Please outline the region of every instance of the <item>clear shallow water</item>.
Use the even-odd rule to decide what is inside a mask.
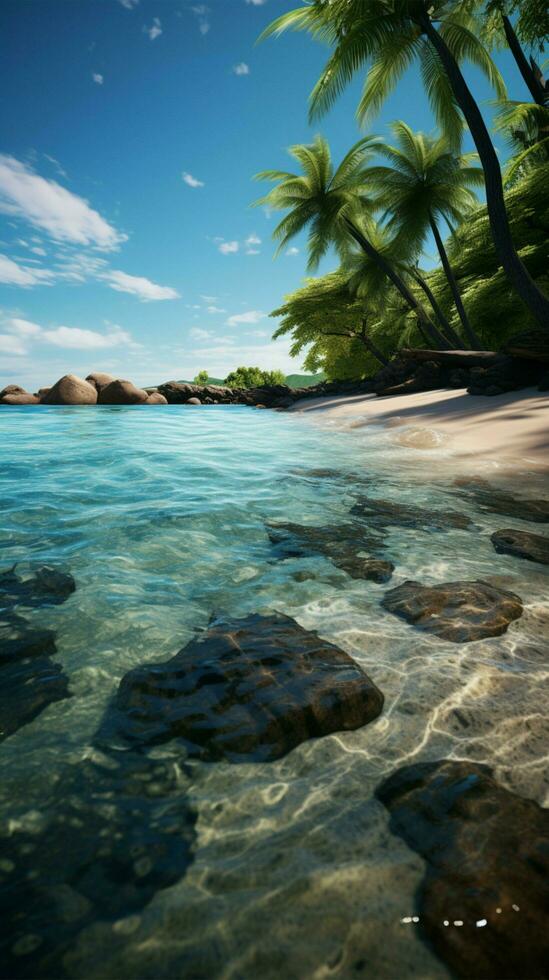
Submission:
[[[278,762],[260,765],[192,764],[185,786],[198,815],[195,860],[179,884],[158,893],[140,914],[120,923],[98,923],[82,932],[68,957],[74,977],[373,977],[448,977],[445,968],[400,920],[413,912],[414,893],[423,875],[423,861],[388,831],[387,813],[371,796],[382,777],[406,762],[450,757],[492,764],[501,782],[520,793],[546,803],[546,712],[542,697],[547,678],[549,615],[547,568],[495,553],[490,541],[492,530],[510,525],[544,533],[543,527],[480,512],[450,493],[455,466],[447,452],[421,454],[395,445],[392,431],[375,426],[342,433],[295,415],[214,406],[197,410],[171,407],[150,411],[122,408],[51,408],[3,410],[0,415],[0,567],[52,564],[70,569],[78,591],[64,605],[23,613],[33,625],[56,629],[59,660],[69,678],[73,698],[57,703],[0,745],[0,822],[34,820],[46,788],[70,766],[93,754],[90,743],[122,675],[137,664],[168,659],[218,612],[235,616],[275,609],[340,645],[362,665],[386,696],[381,718],[362,729],[304,743]],[[479,530],[432,533],[393,528],[387,537],[397,569],[389,587],[353,580],[320,556],[277,562],[263,525],[268,518],[323,525],[344,520],[360,491],[416,505],[464,510]],[[384,592],[409,577],[430,584],[447,580],[486,578],[522,596],[524,616],[502,637],[460,645],[429,638],[384,611],[379,604]],[[375,479],[369,486],[305,475],[320,466]],[[547,496],[538,479],[524,472],[512,482],[520,492]],[[179,759],[178,749],[167,744],[152,754]],[[316,577],[297,582],[292,574],[302,569]]]

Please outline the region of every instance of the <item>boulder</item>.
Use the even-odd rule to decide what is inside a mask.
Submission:
[[[131,381],[119,379],[116,379],[99,390],[98,397],[98,403],[106,405],[123,405],[142,404],[146,402],[148,397],[147,393],[142,389],[137,388]]]
[[[40,400],[37,396],[27,393],[13,393],[4,395],[0,400],[0,404],[11,405],[30,405],[39,404]]]
[[[454,480],[457,495],[468,501],[472,500],[484,512],[493,513],[530,522],[541,523],[549,523],[549,500],[516,496],[506,489],[495,487],[481,477],[461,477]]]
[[[158,892],[181,881],[192,862],[196,817],[187,800],[187,780],[175,762],[150,759],[129,753],[107,756],[95,752],[92,758],[61,767],[61,777],[43,785],[38,822],[20,819],[22,805],[14,801],[12,812],[0,828],[0,913],[3,919],[0,940],[1,975],[14,980],[65,978],[75,975],[73,964],[86,941],[96,942],[106,928],[118,936],[121,945],[136,938],[130,934],[139,927],[140,913]],[[86,936],[79,948],[79,935]]]
[[[389,581],[394,570],[393,563],[381,558],[378,553],[384,549],[383,539],[357,523],[340,524],[317,527],[288,522],[268,522],[267,531],[280,559],[305,556],[309,554],[319,554],[323,556],[354,579],[370,580],[381,583]]]
[[[0,400],[6,395],[23,394],[29,394],[26,390],[20,386],[15,384],[9,384],[0,391]]]
[[[75,580],[71,574],[49,566],[41,566],[30,578],[23,578],[16,573],[15,566],[10,570],[0,573],[0,607],[7,609],[13,609],[20,605],[28,607],[39,607],[53,605],[58,605],[66,601],[76,588]]]
[[[453,977],[480,980],[543,980],[547,975],[547,950],[546,927],[549,898],[549,811],[499,786],[488,767],[466,761],[443,760],[412,765],[397,770],[376,789],[376,796],[390,813],[390,828],[427,862],[423,880],[416,895],[415,928],[419,937],[431,945]]]
[[[52,703],[69,697],[68,680],[60,665],[50,660],[51,655],[56,652],[55,635],[52,631],[31,629],[21,617],[0,614],[0,741],[7,738],[35,718]]]
[[[202,403],[200,398],[196,397],[192,397],[188,399],[187,398],[186,404],[191,405],[201,405]]]
[[[36,393],[36,397],[40,399],[41,401],[44,400],[46,395],[51,391],[51,387],[41,387]]]
[[[288,616],[275,613],[264,616],[253,614],[241,619],[215,621],[169,661],[135,668],[123,677],[112,707],[99,734],[99,744],[125,743],[139,748],[180,739],[189,754],[208,761],[263,762],[278,759],[305,740],[360,727],[377,717],[382,710],[383,695],[348,653],[304,629]]]
[[[117,379],[113,376],[107,373],[97,372],[91,372],[86,378],[86,380],[95,387],[98,392]]]
[[[145,403],[146,404],[154,405],[157,404],[168,404],[167,400],[160,392],[156,391],[149,394]]]
[[[543,564],[549,564],[549,538],[530,532],[517,529],[503,529],[495,532],[491,535],[491,540],[496,551]]]
[[[42,400],[44,404],[67,405],[74,405],[95,404],[97,401],[97,392],[94,386],[88,382],[72,374],[69,374],[64,376],[56,382]]]
[[[398,501],[388,500],[361,495],[351,509],[351,513],[363,519],[371,527],[381,530],[394,526],[439,531],[444,531],[450,529],[472,529],[474,525],[470,518],[465,514],[451,510],[428,509],[402,503]]]
[[[445,640],[457,643],[469,642],[486,637],[498,636],[506,632],[510,623],[523,615],[522,599],[513,593],[505,591],[481,580],[449,582],[434,586],[426,586],[414,581],[408,580],[401,585],[385,593],[382,603],[384,608],[424,631]]]
[[[535,330],[525,331],[510,338],[505,347],[505,352],[510,355],[526,360],[531,360],[543,364],[549,364],[549,339],[546,331],[539,329]]]

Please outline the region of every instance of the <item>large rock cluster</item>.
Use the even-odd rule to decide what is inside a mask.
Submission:
[[[35,394],[28,393],[18,385],[9,385],[0,391],[0,404],[11,405],[89,405],[103,404],[110,405],[167,404],[166,399],[154,389],[147,390],[138,388],[130,381],[115,378],[111,375],[99,372],[93,372],[84,379],[72,374],[65,375],[52,386],[39,389]]]

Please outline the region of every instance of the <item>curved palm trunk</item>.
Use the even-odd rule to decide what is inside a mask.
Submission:
[[[528,61],[525,55],[512,25],[509,19],[506,15],[502,14],[503,27],[508,45],[514,57],[516,63],[524,81],[534,101],[542,107],[546,105],[546,95],[545,90],[534,70],[532,66]]]
[[[427,282],[416,269],[411,269],[411,274],[422,290],[425,294],[443,330],[446,337],[452,342],[456,349],[462,349],[463,341],[452,327],[443,312],[438,303]]]
[[[384,257],[367,239],[348,217],[344,217],[344,221],[351,235],[367,255],[371,258],[390,280],[409,306],[416,314],[422,326],[439,349],[451,349],[451,345],[436,327],[428,316],[422,305],[415,297],[402,278]]]
[[[447,279],[451,290],[456,308],[465,332],[472,349],[479,350],[481,347],[480,341],[472,327],[463,305],[458,285],[453,272],[443,241],[436,223],[431,215],[430,220],[430,225]]]
[[[360,339],[364,345],[382,365],[387,366],[389,361],[377,346],[367,332],[367,323],[366,318],[364,318],[361,326]]]
[[[422,10],[418,22],[437,53],[444,68],[455,98],[463,113],[472,136],[484,170],[488,214],[495,247],[504,270],[520,297],[542,329],[549,330],[549,301],[537,286],[519,257],[513,243],[504,198],[500,164],[481,113],[468,87],[457,62],[438,31],[434,27],[426,10]]]

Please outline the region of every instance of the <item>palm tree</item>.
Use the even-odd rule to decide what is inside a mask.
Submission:
[[[257,174],[255,179],[277,181],[277,185],[266,195],[255,202],[255,206],[266,205],[271,209],[288,211],[272,234],[279,242],[277,254],[301,231],[308,227],[309,270],[314,270],[332,243],[342,257],[349,251],[349,235],[381,271],[393,284],[416,315],[435,344],[444,348],[451,346],[432,322],[422,305],[384,252],[375,247],[365,226],[371,224],[366,217],[375,205],[368,194],[364,176],[366,160],[378,142],[373,136],[362,139],[348,152],[335,172],[332,165],[329,146],[326,140],[317,135],[313,144],[292,146],[289,152],[301,165],[303,173],[297,174],[285,171],[268,170]]]
[[[542,107],[549,103],[549,89],[541,71],[531,55],[529,60],[524,53],[519,34],[528,33],[530,42],[534,42],[534,34],[543,48],[542,40],[549,32],[549,16],[546,5],[533,0],[520,0],[521,12],[518,0],[488,0],[480,16],[483,30],[483,39],[492,47],[500,47],[504,38],[512,54],[523,80],[529,91],[534,103]],[[518,34],[509,17],[519,9]]]
[[[286,29],[307,30],[317,39],[332,44],[334,49],[311,95],[311,116],[316,117],[331,106],[354,75],[370,62],[357,114],[362,122],[380,107],[415,58],[420,58],[422,78],[437,121],[452,143],[457,145],[465,121],[469,128],[484,170],[488,213],[494,243],[504,270],[522,300],[542,327],[549,330],[549,302],[531,277],[514,247],[505,205],[501,169],[496,152],[479,108],[460,69],[460,62],[467,58],[485,73],[501,99],[505,97],[505,85],[479,37],[472,0],[317,0],[312,0],[304,6],[289,12],[273,22],[261,36],[279,34]]]
[[[387,229],[406,241],[411,252],[419,254],[423,251],[429,231],[433,234],[441,260],[465,334],[472,347],[479,348],[480,342],[469,322],[439,229],[440,220],[444,219],[452,230],[479,203],[469,185],[483,185],[483,170],[471,165],[473,154],[463,155],[453,152],[446,136],[433,138],[414,132],[402,120],[391,124],[398,146],[382,144],[377,149],[389,162],[389,166],[375,166],[368,169],[367,174],[369,182],[376,193],[377,202],[389,217]]]

